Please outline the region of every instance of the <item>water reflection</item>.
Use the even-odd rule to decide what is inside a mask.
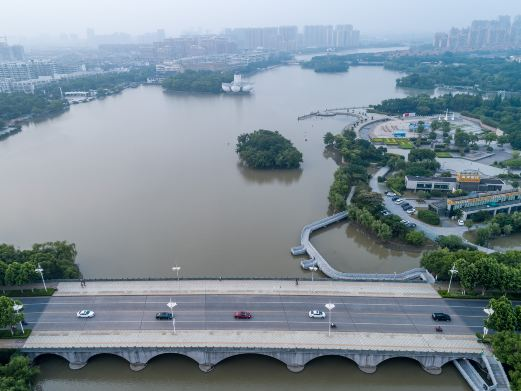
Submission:
[[[279,361],[261,355],[242,355],[225,360],[216,366],[211,373],[202,373],[193,361],[185,357],[174,355],[163,355],[152,360],[146,368],[139,372],[133,372],[124,360],[111,356],[93,357],[87,366],[80,370],[69,370],[64,360],[54,357],[48,357],[41,364],[42,373],[39,377],[39,385],[43,391],[141,391],[145,389],[153,390],[218,391],[241,390],[247,389],[251,391],[284,390],[314,391],[326,388],[332,391],[358,390],[363,391],[383,390],[388,391],[418,390],[427,391],[463,391],[468,389],[464,381],[452,365],[443,366],[443,376],[430,375],[421,369],[417,362],[404,359],[393,359],[382,363],[374,374],[362,373],[352,361],[338,357],[325,356],[311,361],[302,372],[296,374],[291,372]]]
[[[252,169],[239,162],[237,164],[237,168],[241,174],[243,178],[249,182],[258,184],[271,183],[275,182],[287,185],[291,184],[299,180],[302,174],[302,169],[280,170],[260,170]]]

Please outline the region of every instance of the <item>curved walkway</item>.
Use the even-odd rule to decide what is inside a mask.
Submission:
[[[301,232],[301,244],[291,249],[292,255],[300,255],[307,253],[310,259],[300,263],[303,268],[318,267],[324,275],[330,278],[339,280],[362,281],[400,281],[421,280],[433,283],[434,279],[426,269],[422,268],[417,268],[396,274],[353,273],[349,273],[341,272],[333,268],[327,261],[311,243],[309,239],[312,232],[344,219],[348,217],[348,213],[344,211],[328,217],[319,220],[305,226]],[[353,195],[355,189],[353,186],[346,201],[349,202]]]

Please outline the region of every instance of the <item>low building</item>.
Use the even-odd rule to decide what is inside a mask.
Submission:
[[[495,178],[481,178],[478,172],[474,171],[464,171],[457,174],[456,177],[434,177],[406,176],[405,179],[406,189],[415,191],[422,190],[427,191],[436,190],[453,192],[457,190],[462,190],[466,192],[480,192],[503,191],[505,184],[501,179]]]
[[[462,210],[462,219],[464,220],[468,218],[473,214],[484,211],[489,213],[491,215],[495,215],[498,213],[512,213],[516,211],[521,211],[521,190],[510,190],[498,192],[481,194],[473,196],[467,196],[448,199],[447,200],[446,214],[450,216],[455,214],[458,210]]]

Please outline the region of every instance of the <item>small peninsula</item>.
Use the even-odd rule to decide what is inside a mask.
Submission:
[[[292,169],[299,168],[301,162],[303,161],[301,152],[294,147],[290,140],[286,139],[277,131],[273,131],[260,129],[250,133],[241,134],[238,138],[238,142],[236,147],[236,151],[239,155],[241,161],[251,168],[260,169]]]

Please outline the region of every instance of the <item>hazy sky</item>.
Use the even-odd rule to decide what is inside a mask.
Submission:
[[[186,31],[217,32],[226,27],[321,24],[352,24],[365,35],[403,33],[427,33],[446,30],[452,26],[467,26],[472,19],[495,18],[499,14],[521,15],[521,0],[289,0],[1,0],[0,13],[0,35],[34,37],[42,34],[57,35],[63,33],[75,33],[84,38],[86,28],[91,27],[99,34],[121,31],[138,34],[164,28],[168,36],[174,36]]]

